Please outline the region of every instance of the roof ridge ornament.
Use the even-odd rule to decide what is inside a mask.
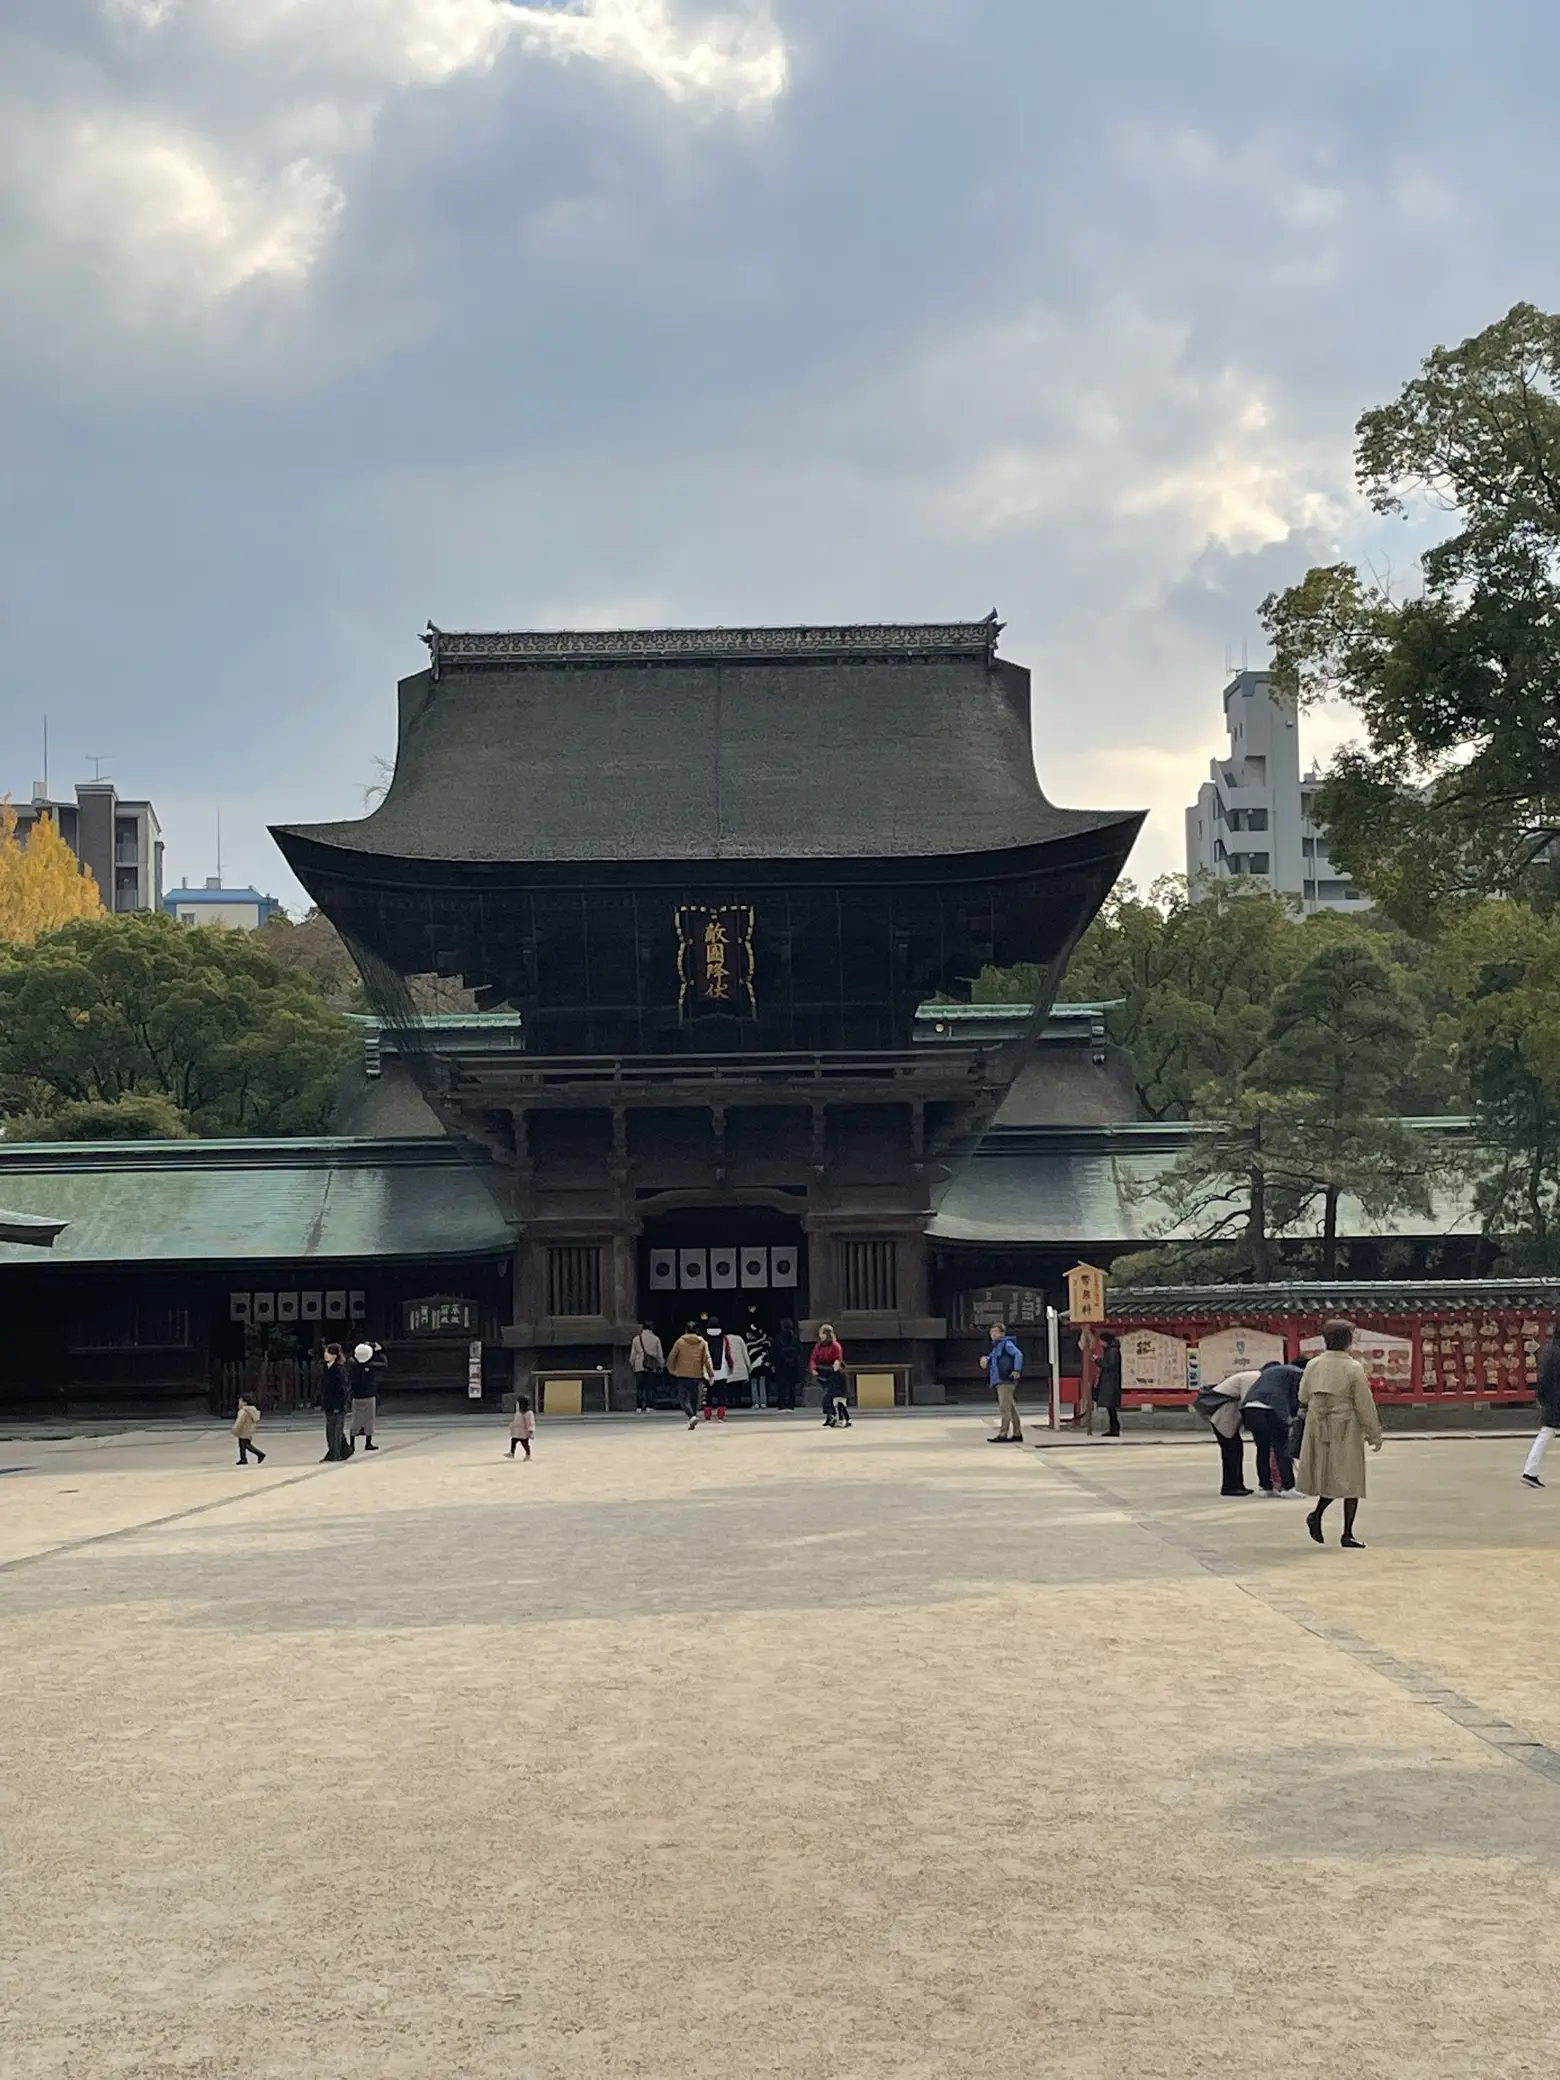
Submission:
[[[1003,625],[994,608],[983,620],[921,623],[817,624],[624,630],[447,632],[429,621],[421,639],[429,649],[433,675],[438,678],[446,666],[487,667],[623,662],[666,663],[812,660],[978,658],[990,665]]]

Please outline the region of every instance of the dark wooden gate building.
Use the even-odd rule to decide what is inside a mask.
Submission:
[[[522,1014],[525,1047],[427,1049],[420,1074],[445,1123],[494,1157],[502,1208],[516,1236],[512,1346],[520,1380],[535,1369],[602,1364],[626,1392],[626,1349],[637,1321],[737,1310],[835,1323],[859,1360],[902,1365],[929,1396],[945,1322],[934,1312],[925,1235],[945,1165],[975,1144],[1034,1048],[1069,951],[1122,868],[1141,815],[1053,808],[1035,778],[1027,671],[996,656],[999,623],[458,635],[429,630],[430,667],[402,683],[396,776],[382,804],[362,821],[275,831],[296,874],[354,947],[387,1017],[395,1021],[400,977],[435,970]],[[916,1007],[938,996],[965,1002],[983,965],[1034,962],[1050,979],[1019,1028],[916,1045]]]

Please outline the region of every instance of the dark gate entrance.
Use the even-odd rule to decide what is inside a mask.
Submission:
[[[691,1321],[718,1320],[724,1329],[742,1332],[750,1320],[757,1320],[772,1338],[784,1317],[798,1323],[808,1313],[807,1252],[801,1219],[767,1207],[722,1206],[686,1209],[647,1219],[639,1253],[639,1313],[654,1325],[667,1348]]]

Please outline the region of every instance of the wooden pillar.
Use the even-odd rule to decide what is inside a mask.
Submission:
[[[515,1325],[535,1325],[545,1312],[545,1254],[543,1248],[530,1240],[522,1231],[516,1238],[513,1277],[512,1315]],[[533,1374],[538,1354],[533,1344],[515,1349],[512,1385],[516,1393],[530,1393],[534,1402]]]
[[[625,1223],[603,1246],[603,1296],[605,1309],[613,1325],[612,1376],[608,1405],[615,1410],[632,1410],[635,1404],[634,1378],[628,1360],[628,1348],[638,1324],[638,1241],[641,1230],[639,1222]]]

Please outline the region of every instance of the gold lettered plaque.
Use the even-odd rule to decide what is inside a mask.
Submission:
[[[679,1012],[683,1018],[717,1011],[740,1017],[756,1017],[752,906],[730,904],[717,906],[688,905],[677,908]]]

